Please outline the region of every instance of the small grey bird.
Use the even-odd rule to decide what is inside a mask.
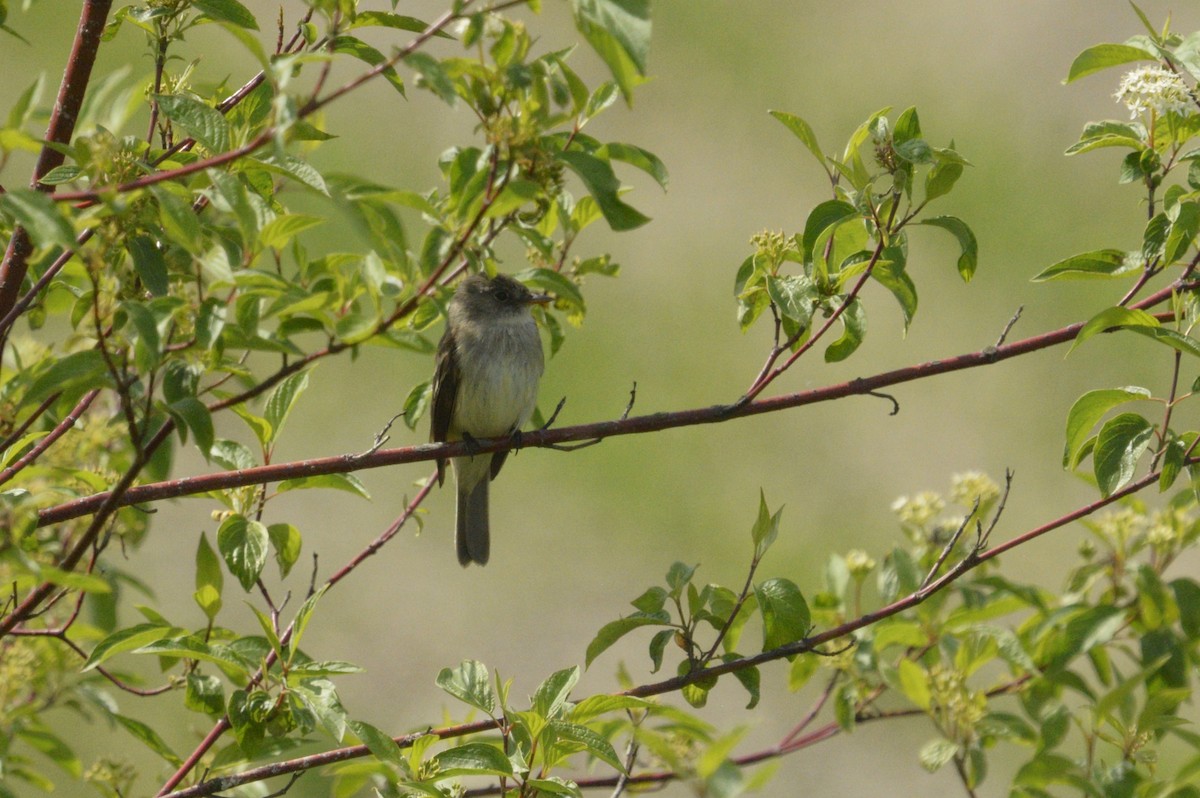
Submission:
[[[544,367],[542,344],[530,306],[551,301],[551,296],[535,294],[516,280],[501,273],[490,279],[484,274],[473,274],[460,283],[449,305],[447,326],[438,348],[434,378],[431,442],[493,438],[516,433],[535,410],[538,383]],[[457,485],[456,548],[460,565],[486,564],[489,557],[488,482],[499,473],[508,451],[456,457],[452,461]],[[437,461],[439,485],[444,481],[445,460]]]

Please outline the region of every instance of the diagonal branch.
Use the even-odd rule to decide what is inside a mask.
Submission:
[[[38,179],[63,162],[64,155],[51,147],[50,143],[65,144],[70,142],[99,48],[99,41],[113,0],[85,0],[83,6],[77,31],[45,136],[47,143],[40,152],[30,184],[34,188],[52,194],[55,187],[40,184]],[[0,317],[6,316],[15,303],[28,267],[27,260],[34,247],[26,230],[18,226],[13,233],[3,260],[0,264]]]
[[[822,645],[843,638],[884,619],[914,608],[952,584],[982,563],[1052,530],[1059,528],[1117,502],[1155,483],[1160,473],[1154,472],[1132,483],[1122,490],[1090,503],[988,550],[975,549],[956,565],[935,581],[879,609],[809,637],[784,646],[658,682],[645,684],[614,694],[619,696],[650,697],[675,692],[688,685],[770,662],[812,652]],[[214,795],[238,786],[300,771],[371,755],[366,745],[356,745],[248,769],[239,773],[206,780],[180,791],[160,794],[160,798],[196,798]],[[496,730],[502,719],[488,719],[393,737],[394,742],[402,749],[410,747],[419,739],[431,735],[443,740]],[[780,749],[797,750],[836,735],[839,730],[835,723],[799,737],[789,735]],[[777,754],[759,754],[761,760]],[[630,783],[638,783],[636,776]]]
[[[721,405],[618,419],[568,427],[528,431],[522,434],[521,447],[547,447],[575,441],[647,433],[680,427],[719,422],[809,405],[855,395],[866,395],[889,386],[996,363],[1073,340],[1084,323],[1079,323],[1003,345],[910,366],[807,391],[763,399],[736,406]],[[470,454],[509,450],[515,444],[509,436],[495,439],[429,444],[289,462],[165,481],[131,488],[121,497],[121,504],[134,504],[294,478],[327,475]],[[89,514],[105,501],[109,494],[103,492],[48,508],[39,513],[39,527]]]

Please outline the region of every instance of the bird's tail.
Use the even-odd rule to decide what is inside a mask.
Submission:
[[[459,490],[457,497],[456,530],[456,546],[459,563],[465,567],[474,562],[482,566],[488,562],[490,547],[488,504],[488,486],[489,480],[486,476],[468,491]]]

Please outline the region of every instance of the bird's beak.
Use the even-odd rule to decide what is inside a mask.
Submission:
[[[532,294],[528,300],[528,304],[544,305],[553,301],[554,297],[547,294]]]

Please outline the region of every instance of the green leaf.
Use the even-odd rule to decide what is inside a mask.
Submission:
[[[572,708],[569,717],[573,722],[582,723],[609,712],[623,711],[631,709],[647,709],[654,705],[645,699],[629,696],[598,694],[585,698]]]
[[[588,666],[605,650],[626,634],[644,626],[667,626],[670,622],[670,615],[664,611],[650,613],[636,613],[609,623],[602,627],[587,647],[584,665]]]
[[[286,578],[291,569],[298,560],[302,546],[302,539],[299,530],[290,523],[276,523],[268,526],[267,530],[270,541],[275,553],[275,558],[279,568],[281,578]]]
[[[967,224],[957,217],[949,216],[939,216],[921,220],[920,224],[942,228],[955,236],[960,246],[960,255],[956,264],[961,279],[965,282],[970,282],[977,268],[978,256],[978,244],[973,232]]]
[[[70,182],[79,178],[84,172],[80,167],[68,164],[56,167],[38,179],[38,182],[43,185],[58,185]]]
[[[289,643],[289,647],[293,653],[299,650],[300,642],[315,610],[316,604],[323,597],[329,585],[324,585],[307,598],[297,613],[292,624],[293,631]]]
[[[275,386],[268,395],[264,405],[264,416],[271,426],[271,432],[267,442],[270,443],[276,439],[282,427],[300,395],[308,386],[308,371],[300,371],[287,377]]]
[[[810,323],[814,304],[818,297],[816,287],[810,279],[801,275],[786,275],[780,276],[768,275],[765,282],[767,293],[783,317],[793,320],[800,329],[806,328]]]
[[[220,679],[216,677],[193,672],[188,674],[186,682],[185,705],[188,709],[214,717],[218,717],[224,714],[225,708],[224,688]]]
[[[606,143],[594,152],[596,156],[606,160],[617,160],[631,165],[650,175],[664,191],[668,188],[669,176],[665,165],[656,155],[638,146],[622,143]]]
[[[1136,468],[1137,461],[1153,441],[1155,427],[1148,421],[1136,413],[1123,413],[1109,420],[1100,430],[1092,456],[1096,479],[1103,496],[1109,496],[1131,480]]]
[[[291,243],[295,236],[304,231],[324,223],[324,218],[305,214],[288,213],[277,217],[263,226],[259,234],[259,238],[266,246],[276,249],[281,249]]]
[[[238,579],[244,590],[249,591],[257,581],[265,565],[268,548],[269,537],[265,526],[257,521],[249,519],[239,513],[226,518],[218,530],[217,537],[218,547],[231,573]]]
[[[296,478],[283,481],[276,487],[279,493],[295,490],[321,488],[341,490],[354,494],[366,499],[370,499],[370,494],[358,478],[351,474],[335,474]]]
[[[403,420],[410,430],[415,430],[417,423],[424,415],[432,398],[432,382],[427,380],[414,386],[410,391],[403,404]]]
[[[1194,242],[1195,237],[1200,229],[1200,205],[1194,202],[1181,202],[1174,206],[1169,214],[1175,217],[1171,223],[1164,247],[1163,265],[1170,265],[1181,259]]]
[[[603,762],[619,772],[625,773],[625,767],[610,743],[600,734],[585,726],[560,720],[555,720],[548,724],[549,730],[559,738],[581,745],[587,753]]]
[[[161,623],[144,623],[111,633],[97,644],[81,668],[82,673],[93,669],[117,654],[140,648],[148,644],[179,634],[184,630]]]
[[[1152,396],[1149,390],[1139,387],[1127,387],[1115,389],[1104,389],[1089,391],[1078,398],[1072,406],[1068,414],[1066,428],[1066,442],[1063,458],[1064,468],[1068,468],[1072,462],[1076,462],[1076,455],[1087,439],[1091,430],[1108,411],[1126,402],[1148,399]]]
[[[757,517],[751,531],[752,540],[755,548],[755,561],[760,560],[776,539],[778,534],[782,508],[772,516],[765,502],[765,494],[760,488],[760,504]]]
[[[1131,257],[1129,253],[1120,250],[1106,249],[1075,255],[1050,266],[1031,279],[1035,282],[1040,282],[1057,279],[1115,278],[1140,270],[1143,264],[1140,257]]]
[[[831,234],[836,227],[858,217],[858,213],[852,205],[841,200],[828,200],[815,206],[807,217],[802,240],[803,256],[806,263],[814,261],[814,249],[816,245],[827,233]]]
[[[1200,357],[1200,341],[1192,337],[1172,329],[1156,325],[1143,325],[1131,324],[1123,326],[1123,329],[1151,338],[1180,352],[1196,357]]]
[[[1085,125],[1078,141],[1066,149],[1065,154],[1069,156],[1105,147],[1124,147],[1140,151],[1146,134],[1129,123],[1106,120],[1089,122]]]
[[[792,582],[784,578],[773,578],[755,586],[754,591],[763,619],[764,642],[763,651],[771,650],[802,639],[807,634],[811,624],[809,608],[798,587]]]
[[[917,755],[923,768],[932,773],[936,771],[953,760],[961,752],[961,747],[958,743],[942,738],[937,738],[924,744]]]
[[[1123,44],[1099,44],[1086,49],[1077,56],[1073,62],[1064,83],[1069,83],[1088,75],[1111,67],[1138,61],[1158,61],[1158,56],[1141,48]]]
[[[1077,334],[1068,353],[1069,354],[1085,341],[1097,334],[1113,328],[1134,325],[1151,326],[1156,327],[1160,324],[1152,315],[1142,310],[1115,306],[1098,313],[1086,322]]]
[[[73,249],[75,245],[75,234],[71,224],[60,212],[55,202],[44,193],[30,189],[19,188],[10,190],[0,195],[0,211],[25,229],[35,244],[45,246],[59,246],[65,249]]]
[[[372,11],[358,11],[348,28],[355,28],[369,26],[380,26],[400,30],[421,33],[429,29],[429,24],[417,18],[388,12]],[[439,30],[435,35],[439,37],[449,39],[454,37],[444,31]]]
[[[890,291],[897,301],[902,312],[905,333],[907,332],[918,306],[918,298],[915,286],[904,267],[903,254],[896,248],[888,248],[882,260],[877,261],[871,273],[872,278]],[[888,256],[895,255],[894,259]]]
[[[192,0],[192,6],[211,19],[230,23],[239,27],[250,30],[259,30],[258,24],[253,14],[237,0]]]
[[[436,684],[442,689],[459,700],[484,712],[490,716],[494,716],[495,706],[495,698],[491,685],[487,667],[483,663],[472,660],[464,660],[456,669],[444,668],[438,674]]]
[[[201,532],[196,555],[195,600],[210,621],[217,615],[222,605],[221,598],[223,587],[223,575],[218,557],[210,545],[205,534]]]
[[[221,113],[211,106],[185,95],[154,95],[161,113],[199,143],[214,153],[226,152],[230,147],[230,132],[229,123]]]
[[[36,568],[39,577],[43,580],[59,586],[91,593],[105,594],[112,592],[112,587],[106,579],[98,575],[75,571],[69,571],[48,565],[41,565]]]
[[[439,778],[470,775],[513,776],[512,766],[507,756],[495,746],[478,742],[472,742],[443,751],[432,759]]]
[[[350,730],[371,752],[380,761],[393,766],[399,769],[403,769],[404,764],[400,749],[394,739],[379,729],[365,722],[353,720],[347,720],[347,726]]]
[[[847,309],[838,317],[843,326],[843,334],[826,348],[824,356],[826,362],[839,362],[850,356],[861,344],[865,336],[866,326],[865,306],[857,297],[845,307]]]
[[[734,671],[733,675],[746,690],[749,695],[749,700],[745,709],[754,709],[759,703],[761,696],[761,673],[757,667],[749,667]],[[731,653],[722,657],[722,662],[731,662],[740,659],[739,655]]]
[[[170,288],[166,261],[156,242],[148,236],[136,235],[129,238],[126,246],[133,262],[134,268],[145,287],[155,296],[166,296]]]
[[[405,63],[419,74],[419,85],[427,88],[451,107],[456,105],[458,97],[453,80],[449,76],[442,63],[434,57],[422,52],[415,52],[405,58]]]
[[[900,660],[897,666],[897,675],[901,692],[920,709],[927,711],[932,703],[932,694],[930,690],[929,677],[925,670],[917,663],[906,658]]]
[[[333,48],[334,52],[350,55],[376,68],[388,60],[380,51],[355,37],[343,34],[336,37],[333,42]],[[382,69],[381,74],[401,96],[405,95],[403,79],[399,75],[393,65]],[[425,54],[425,59],[434,60]]]
[[[181,438],[183,429],[190,430],[201,453],[207,458],[214,443],[215,435],[211,413],[202,401],[194,396],[188,396],[177,400],[168,405],[169,412],[181,422],[180,428]]]
[[[632,90],[641,82],[645,74],[651,33],[650,0],[571,0],[577,28],[609,68],[627,102],[632,102]]]
[[[75,779],[81,778],[83,773],[82,762],[70,747],[58,736],[44,729],[23,727],[17,724],[16,736],[22,741],[47,757]],[[15,763],[18,759],[14,757],[8,762]],[[9,775],[15,775],[10,769]]]
[[[936,161],[932,169],[925,176],[925,198],[927,202],[949,193],[964,171],[964,165],[958,162],[950,160]]]
[[[580,669],[576,666],[571,668],[559,670],[546,679],[536,690],[532,699],[532,710],[547,719],[553,719],[559,715],[569,696],[570,692],[578,681],[580,674]]]
[[[595,200],[609,226],[615,231],[624,231],[634,229],[650,221],[648,217],[622,201],[619,196],[620,184],[615,175],[609,162],[590,154],[577,150],[565,150],[557,153],[556,158],[561,161],[579,177],[588,191]]]
[[[115,713],[110,716],[151,750],[165,760],[173,767],[178,767],[182,765],[182,759],[172,751],[160,735],[147,725],[137,720]]]
[[[819,145],[814,132],[807,122],[799,117],[785,112],[771,110],[769,114],[788,128],[815,157],[823,168],[828,172],[828,167],[825,161],[825,156]]]
[[[107,368],[100,350],[89,349],[57,358],[50,367],[38,376],[22,398],[21,407],[36,404],[53,393],[65,391],[76,387],[91,386],[95,383],[107,384],[109,380],[100,378],[107,376]]]

